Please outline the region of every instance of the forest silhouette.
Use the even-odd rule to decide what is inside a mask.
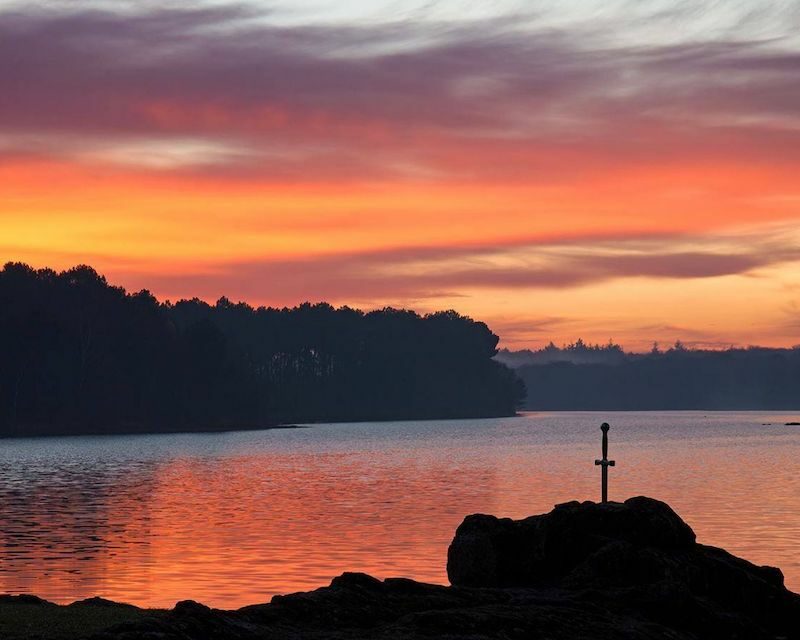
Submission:
[[[800,347],[786,348],[747,347],[718,350],[690,349],[679,341],[665,350],[655,345],[649,353],[627,353],[617,344],[591,345],[580,340],[560,348],[552,344],[535,351],[501,351],[496,358],[512,367],[526,384],[527,392],[524,409],[539,410],[792,410],[800,408]]]
[[[297,422],[511,416],[524,396],[524,386],[510,369],[493,359],[499,338],[483,324],[449,310],[421,316],[412,311],[389,308],[368,312],[321,303],[278,309],[236,304],[223,297],[213,305],[197,299],[161,303],[147,290],[131,293],[110,284],[90,266],[80,266],[61,272],[8,262],[0,274],[0,435],[193,431],[262,427]]]

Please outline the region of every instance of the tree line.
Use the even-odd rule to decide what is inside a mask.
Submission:
[[[498,352],[496,359],[513,368],[517,368],[531,364],[540,365],[554,362],[597,363],[616,364],[633,355],[625,353],[622,347],[610,340],[604,345],[587,343],[580,338],[574,342],[558,347],[552,341],[542,348],[535,350],[526,349],[515,351],[503,349]]]
[[[648,354],[626,353],[612,343],[602,347],[587,345],[581,342],[562,349],[550,348],[515,356],[515,352],[501,352],[498,356],[506,362],[523,363],[515,369],[528,389],[524,407],[533,410],[735,410],[800,409],[800,347],[777,349],[757,347],[704,350],[689,349],[679,342],[666,350],[660,350],[656,344]]]
[[[494,359],[498,338],[485,324],[450,311],[421,315],[411,311],[389,308],[367,312],[347,307],[305,303],[293,308],[254,307],[222,298],[212,305],[197,299],[161,303],[147,290],[131,293],[110,284],[90,266],[80,266],[60,272],[9,262],[0,273],[0,435],[199,430],[259,427],[291,422],[478,417],[513,415],[525,392],[514,372]]]

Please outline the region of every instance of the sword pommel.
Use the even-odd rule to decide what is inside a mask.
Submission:
[[[608,423],[604,423],[601,425],[602,437],[602,457],[604,460],[608,458],[608,435],[609,427]]]

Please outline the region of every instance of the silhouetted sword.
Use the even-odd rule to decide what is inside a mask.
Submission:
[[[608,466],[615,466],[615,460],[608,460],[608,433],[609,427],[608,423],[604,423],[601,425],[602,437],[602,459],[595,459],[595,465],[601,465],[601,502],[604,503],[608,501]]]

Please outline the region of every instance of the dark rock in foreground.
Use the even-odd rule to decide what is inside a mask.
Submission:
[[[551,513],[516,521],[480,515],[468,517],[458,529],[448,555],[448,572],[455,587],[434,586],[398,578],[381,581],[363,574],[343,574],[326,587],[307,593],[275,597],[270,604],[245,607],[237,611],[214,610],[190,601],[179,603],[172,611],[122,624],[92,637],[98,640],[242,638],[246,639],[373,638],[396,639],[414,638],[603,639],[800,639],[800,596],[785,590],[779,569],[755,566],[722,550],[696,544],[694,533],[666,504],[640,496],[619,504],[571,503],[557,506]]]
[[[665,556],[696,548],[694,532],[663,502],[639,496],[620,503],[573,502],[557,505],[551,513],[530,517],[519,521],[480,514],[467,517],[459,527],[448,551],[448,576],[452,585],[482,587],[533,587],[537,586],[596,587],[649,583],[662,577],[661,559]]]
[[[668,628],[679,637],[720,638],[800,637],[800,596],[785,590],[782,573],[778,568],[757,566],[717,548],[696,544],[694,531],[665,503],[639,496],[622,503],[564,503],[549,513],[516,521],[483,515],[468,516],[460,526],[448,552],[448,575],[452,584],[465,587],[504,588],[544,590],[553,589],[574,594],[593,604]]]

